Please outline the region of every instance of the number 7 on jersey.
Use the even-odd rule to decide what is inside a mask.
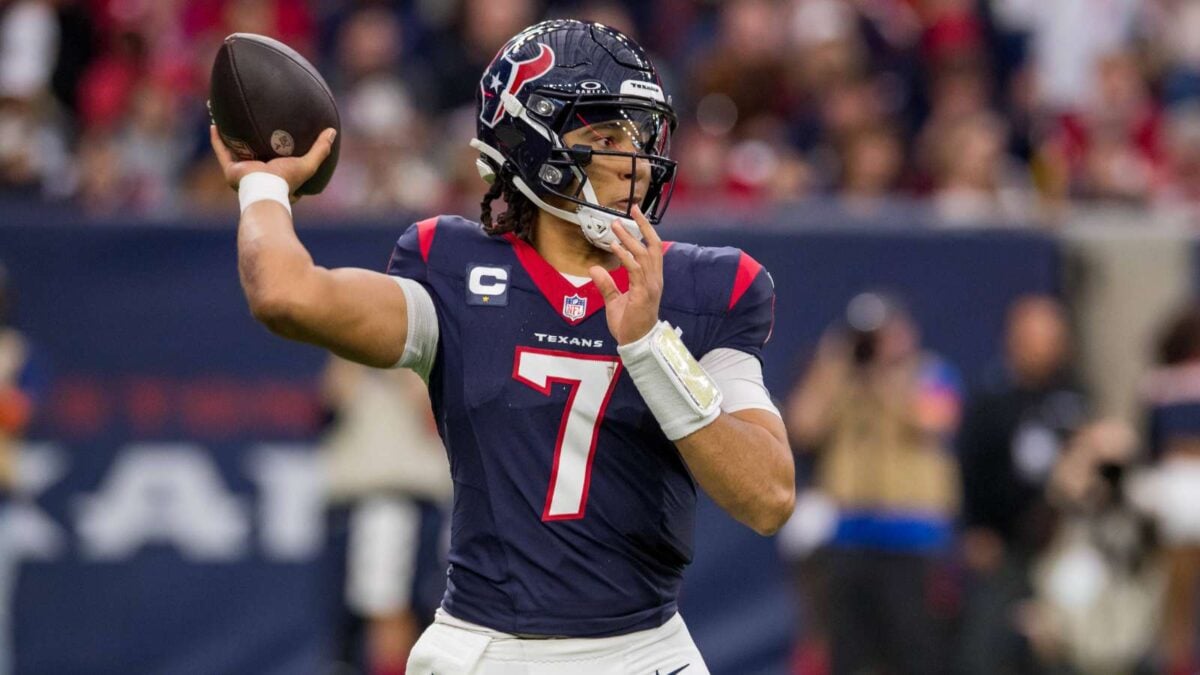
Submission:
[[[602,419],[621,370],[619,359],[614,356],[586,355],[560,351],[517,347],[513,374],[514,378],[547,396],[552,394],[552,384],[566,384],[571,387],[558,431],[549,487],[542,516],[543,521],[578,519],[584,516],[590,480],[592,462]]]

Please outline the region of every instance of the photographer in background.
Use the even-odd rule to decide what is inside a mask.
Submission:
[[[0,675],[8,675],[12,670],[11,615],[18,561],[12,541],[8,502],[17,487],[18,446],[47,387],[46,371],[29,339],[9,322],[13,299],[6,268],[0,263]]]
[[[334,655],[341,663],[337,675],[401,675],[416,639],[431,620],[444,586],[445,555],[437,534],[448,512],[451,484],[445,450],[437,434],[425,383],[409,369],[377,370],[332,356],[323,375],[322,389],[330,417],[321,445],[329,491],[329,520],[335,560],[331,571],[338,594]]]
[[[1070,372],[1071,334],[1064,308],[1056,299],[1042,294],[1021,297],[1009,305],[1005,330],[1003,363],[988,372],[981,387],[972,393],[966,405],[957,444],[962,474],[963,520],[962,553],[968,572],[959,653],[961,671],[977,675],[1032,673],[1041,671],[1015,620],[1015,607],[1032,596],[1031,567],[1054,535],[1058,514],[1046,497],[1052,473],[1073,434],[1082,424],[1087,411],[1086,398]]]
[[[1200,668],[1196,633],[1200,628],[1200,606],[1197,596],[1200,591],[1200,300],[1193,299],[1169,318],[1157,345],[1156,367],[1145,378],[1142,395],[1147,417],[1150,455],[1155,464],[1150,493],[1155,497],[1151,506],[1162,534],[1168,570],[1168,586],[1164,610],[1160,650],[1165,672],[1171,675],[1197,672]]]
[[[1051,544],[1032,566],[1033,597],[1013,612],[1040,662],[1040,672],[1097,675],[1146,675],[1163,672],[1150,661],[1158,634],[1165,583],[1155,524],[1146,507],[1154,501],[1156,489],[1139,466],[1140,445],[1133,427],[1112,417],[1089,421],[1074,435],[1053,471],[1047,489],[1049,501],[1060,513],[1060,523]],[[1192,669],[1166,672],[1195,673]]]
[[[823,617],[829,633],[832,671],[835,675],[885,671],[898,674],[927,675],[943,672],[946,662],[941,631],[929,599],[929,586],[935,563],[950,542],[958,503],[957,468],[947,445],[959,419],[960,397],[957,374],[944,360],[921,349],[918,327],[897,301],[879,293],[862,293],[848,304],[845,320],[826,330],[811,366],[790,400],[787,421],[795,442],[804,450],[817,453],[816,485],[838,508],[836,528],[828,547],[828,617]]]

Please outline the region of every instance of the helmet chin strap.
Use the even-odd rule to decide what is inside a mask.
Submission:
[[[521,177],[513,175],[516,188],[541,209],[563,220],[579,225],[588,242],[604,251],[611,251],[612,244],[619,241],[612,228],[614,221],[624,228],[631,236],[640,241],[642,236],[639,226],[632,218],[615,216],[592,206],[579,205],[575,211],[570,211],[550,205],[534,192]],[[477,139],[471,139],[470,145],[503,167],[505,160],[500,152]],[[582,177],[582,192],[586,201],[592,204],[598,203],[594,189],[585,173]],[[477,168],[484,180],[490,184],[496,179],[495,170],[481,159],[477,164]]]

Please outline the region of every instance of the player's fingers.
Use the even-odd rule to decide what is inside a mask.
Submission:
[[[648,249],[653,250],[656,248],[661,249],[662,242],[655,229],[641,210],[640,205],[634,205],[631,211],[631,215],[638,225]]]
[[[234,162],[232,155],[228,148],[220,138],[216,125],[210,125],[210,142],[220,164],[224,171],[228,166]]]
[[[630,286],[641,286],[645,284],[644,268],[626,248],[619,243],[614,243],[611,247],[612,252],[617,256],[622,266],[628,270],[629,274]]]
[[[649,264],[653,269],[655,274],[661,275],[663,247],[662,241],[652,225],[642,211],[639,205],[634,205],[631,210],[631,214],[638,225],[643,237],[648,255]]]
[[[240,167],[241,162],[236,159],[220,137],[215,125],[210,125],[210,141],[222,170],[223,175],[227,183],[232,189],[237,190],[241,179],[245,173],[244,169]]]
[[[329,155],[332,151],[334,140],[336,136],[336,130],[329,128],[322,132],[316,141],[302,159],[308,169],[315,173],[321,164]]]
[[[600,292],[606,304],[620,296],[620,292],[608,271],[599,266],[593,266],[589,268],[589,275],[596,287]]]
[[[641,262],[645,261],[647,251],[640,241],[630,233],[620,221],[615,219],[610,227],[613,231],[619,242],[637,259]]]

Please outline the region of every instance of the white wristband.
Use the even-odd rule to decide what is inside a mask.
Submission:
[[[719,416],[722,394],[716,384],[688,350],[673,327],[661,320],[647,335],[634,342],[619,346],[617,350],[627,371],[666,436],[674,442],[708,425]]]
[[[244,213],[249,206],[256,202],[266,200],[278,202],[283,205],[291,216],[292,212],[289,197],[289,186],[283,178],[274,174],[262,171],[257,171],[244,176],[238,184],[238,193],[241,213]]]

